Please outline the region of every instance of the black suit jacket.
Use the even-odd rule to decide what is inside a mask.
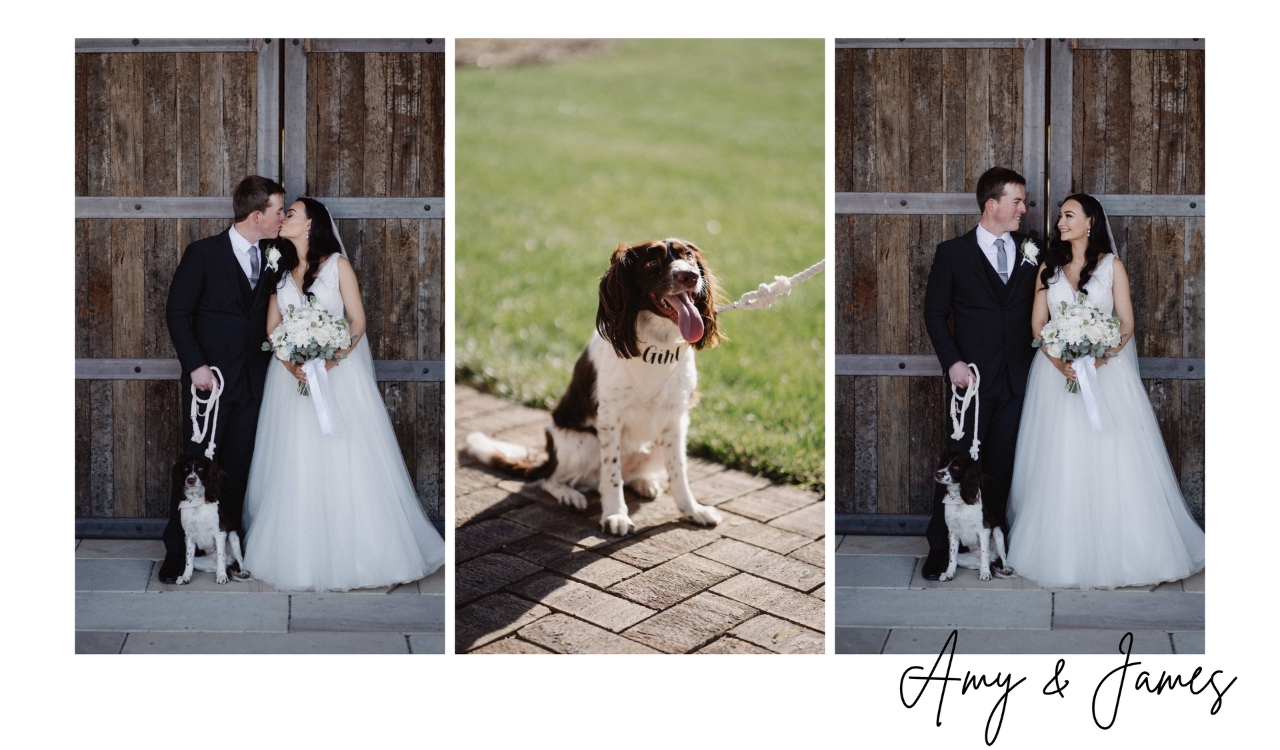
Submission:
[[[262,344],[266,339],[267,306],[274,281],[273,274],[264,265],[258,286],[253,290],[233,251],[228,231],[188,244],[174,274],[168,294],[166,315],[170,335],[182,367],[184,390],[190,387],[190,372],[204,365],[217,366],[224,377],[224,388],[229,394],[242,381],[246,382],[254,398],[261,398],[271,353],[262,351]]]
[[[927,331],[944,372],[957,361],[977,364],[982,380],[980,391],[999,386],[993,379],[1002,366],[1007,367],[1010,385],[1016,395],[1023,395],[1029,370],[1036,350],[1032,346],[1031,319],[1038,267],[1024,261],[1020,250],[1027,236],[1014,232],[1013,260],[1016,264],[1007,283],[1002,282],[979,246],[975,230],[938,245],[926,288],[924,314]],[[950,315],[954,327],[947,326]]]

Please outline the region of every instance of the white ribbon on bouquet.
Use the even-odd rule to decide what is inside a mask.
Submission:
[[[306,376],[306,382],[315,408],[322,435],[332,435],[334,431],[332,418],[325,397],[325,392],[328,388],[326,360],[319,358],[309,360],[303,364],[302,369]]]
[[[1101,414],[1099,404],[1101,400],[1101,393],[1094,364],[1095,360],[1094,356],[1086,356],[1075,359],[1073,366],[1093,432],[1102,432]]]

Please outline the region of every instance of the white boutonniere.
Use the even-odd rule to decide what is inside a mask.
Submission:
[[[270,247],[267,252],[267,265],[273,272],[278,270],[278,262],[281,257],[281,252],[276,247]]]
[[[1040,253],[1039,249],[1031,239],[1025,239],[1021,247],[1021,251],[1024,262],[1029,263],[1034,266],[1037,266]]]

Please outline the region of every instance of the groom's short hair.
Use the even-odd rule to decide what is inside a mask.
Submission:
[[[233,194],[233,202],[234,220],[237,224],[248,218],[254,211],[266,211],[272,195],[284,195],[286,191],[282,185],[271,179],[257,175],[250,175],[242,180],[237,186]]]
[[[982,174],[977,183],[976,192],[977,201],[980,212],[984,212],[987,201],[993,199],[998,202],[1004,193],[1006,185],[1012,183],[1022,185],[1025,189],[1026,183],[1025,178],[1013,170],[1002,167],[993,167]]]

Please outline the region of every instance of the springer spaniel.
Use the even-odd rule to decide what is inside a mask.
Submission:
[[[223,517],[220,498],[226,477],[222,470],[206,456],[183,456],[175,466],[173,472],[173,486],[182,488],[184,497],[178,506],[185,539],[185,570],[176,582],[179,586],[190,583],[194,569],[215,573],[216,584],[226,584],[229,577],[244,581],[250,577],[249,571],[245,570],[238,531],[239,519]],[[196,558],[197,547],[209,556]]]
[[[717,509],[697,503],[689,487],[685,452],[690,410],[697,402],[694,351],[715,346],[724,338],[718,328],[715,308],[718,291],[700,248],[685,240],[673,238],[631,246],[620,242],[600,283],[596,331],[575,365],[571,383],[552,414],[553,424],[546,428],[547,461],[533,466],[528,449],[474,432],[467,439],[469,453],[485,464],[500,467],[526,479],[543,479],[542,488],[562,503],[581,509],[587,508],[586,489],[598,488],[602,503],[601,528],[616,536],[635,530],[624,499],[624,484],[642,497],[655,498],[661,493],[665,477],[680,511],[697,524],[714,525],[722,521]]]
[[[1003,531],[1000,524],[984,515],[981,487],[985,479],[980,461],[972,459],[965,450],[947,454],[944,466],[935,473],[935,480],[947,487],[947,494],[943,501],[949,540],[949,562],[947,570],[939,577],[939,581],[951,581],[955,576],[957,566],[978,570],[981,582],[990,580],[992,573],[992,540],[997,564],[994,570],[997,577],[1010,577],[1015,572],[1005,566],[1007,561]],[[960,544],[980,550],[976,558],[972,552],[959,553]]]

